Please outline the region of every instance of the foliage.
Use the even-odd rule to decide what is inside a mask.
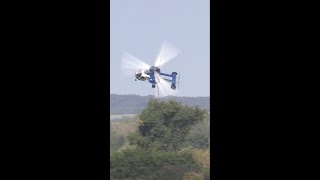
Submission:
[[[110,122],[110,152],[112,153],[118,150],[122,147],[127,143],[127,139],[126,138],[129,133],[133,132],[137,129],[138,121],[138,117],[136,116],[129,121],[122,121]]]
[[[190,152],[173,152],[155,151],[151,152],[140,149],[129,149],[113,154],[110,158],[110,174],[113,178],[118,179],[141,179],[145,180],[152,179],[156,180],[159,179],[173,179],[171,180],[179,179],[183,179],[186,173],[192,170],[197,170],[199,169]]]
[[[125,140],[126,141],[124,136],[116,132],[112,126],[110,122],[110,151],[111,153],[115,151],[125,144]]]
[[[112,121],[112,123],[110,125],[114,130],[115,131],[119,134],[123,135],[125,137],[130,133],[135,131],[137,129],[138,123],[139,120],[137,116],[136,116],[129,120],[121,119],[117,121]]]
[[[204,149],[209,147],[210,141],[210,115],[206,116],[204,120],[200,122],[193,127],[192,128],[186,138],[186,146],[192,146],[196,148]]]
[[[175,180],[202,180],[210,179],[209,145],[209,131],[210,121],[206,111],[195,107],[186,106],[174,101],[167,101],[151,100],[141,114],[132,120],[112,122],[110,125],[110,149],[113,153],[110,154],[110,179],[117,180],[130,180],[134,179],[139,180],[162,180],[166,179]]]
[[[195,108],[183,105],[175,101],[171,101],[165,102],[157,100],[152,100],[148,103],[148,107],[144,109],[140,116],[140,123],[138,127],[138,132],[132,134],[127,137],[131,145],[136,145],[143,149],[152,150],[175,151],[179,150],[184,145],[185,139],[192,127],[199,122],[203,120],[207,112],[196,107]]]
[[[193,153],[193,158],[197,163],[201,169],[201,172],[199,173],[203,178],[204,179],[210,179],[210,155],[209,148],[207,149],[194,149],[192,155]]]
[[[184,180],[203,180],[204,178],[202,174],[201,173],[197,173],[192,171],[193,172],[190,172],[186,173],[183,179]]]

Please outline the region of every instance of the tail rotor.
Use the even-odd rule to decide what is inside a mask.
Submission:
[[[180,75],[181,73],[178,74],[177,83],[176,81],[178,89],[180,89]]]

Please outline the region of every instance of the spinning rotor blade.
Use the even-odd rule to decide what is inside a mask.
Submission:
[[[180,52],[175,46],[170,43],[166,41],[162,44],[162,45],[156,60],[155,62],[155,66],[157,67],[161,67],[167,63],[172,59],[177,56]]]
[[[122,54],[122,60],[121,64],[122,72],[126,75],[132,75],[136,72],[140,70],[142,70],[149,69],[150,67],[149,65],[137,58],[130,54],[126,52]]]
[[[158,72],[155,72],[155,77],[157,78],[155,78],[158,91],[156,91],[156,95],[154,96],[159,97],[171,96],[174,95],[178,93],[177,89],[175,90],[171,89],[171,83],[165,80],[161,77],[160,76]]]

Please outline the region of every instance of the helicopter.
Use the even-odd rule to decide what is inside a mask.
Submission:
[[[167,63],[179,54],[180,52],[176,47],[167,41],[164,41],[161,47],[156,60],[153,66],[151,66],[130,54],[126,52],[122,54],[122,69],[124,73],[134,74],[135,81],[140,80],[138,81],[143,81],[151,83],[152,88],[156,88],[156,93],[158,97],[161,97],[178,94],[177,85],[179,90],[180,79],[180,75],[176,72],[172,72],[171,74],[161,72],[160,68],[161,68]]]
[[[160,75],[171,77],[173,78],[171,79],[172,80],[168,79],[161,78],[167,81],[172,83],[171,85],[171,89],[175,90],[176,88],[176,77],[177,73],[176,72],[172,72],[171,76],[170,74],[162,73],[160,72],[160,68],[153,66],[148,70],[142,70],[135,73],[136,81],[137,79],[143,81],[148,80],[151,84],[152,82],[152,88],[156,88],[155,87],[158,82],[155,79],[160,77],[156,77],[156,73],[158,73]]]

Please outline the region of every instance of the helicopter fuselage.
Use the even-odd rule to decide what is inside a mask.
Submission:
[[[137,80],[143,81],[148,80],[150,78],[150,74],[149,76],[146,71],[149,71],[147,70],[142,70],[135,73],[136,80],[139,79]]]

